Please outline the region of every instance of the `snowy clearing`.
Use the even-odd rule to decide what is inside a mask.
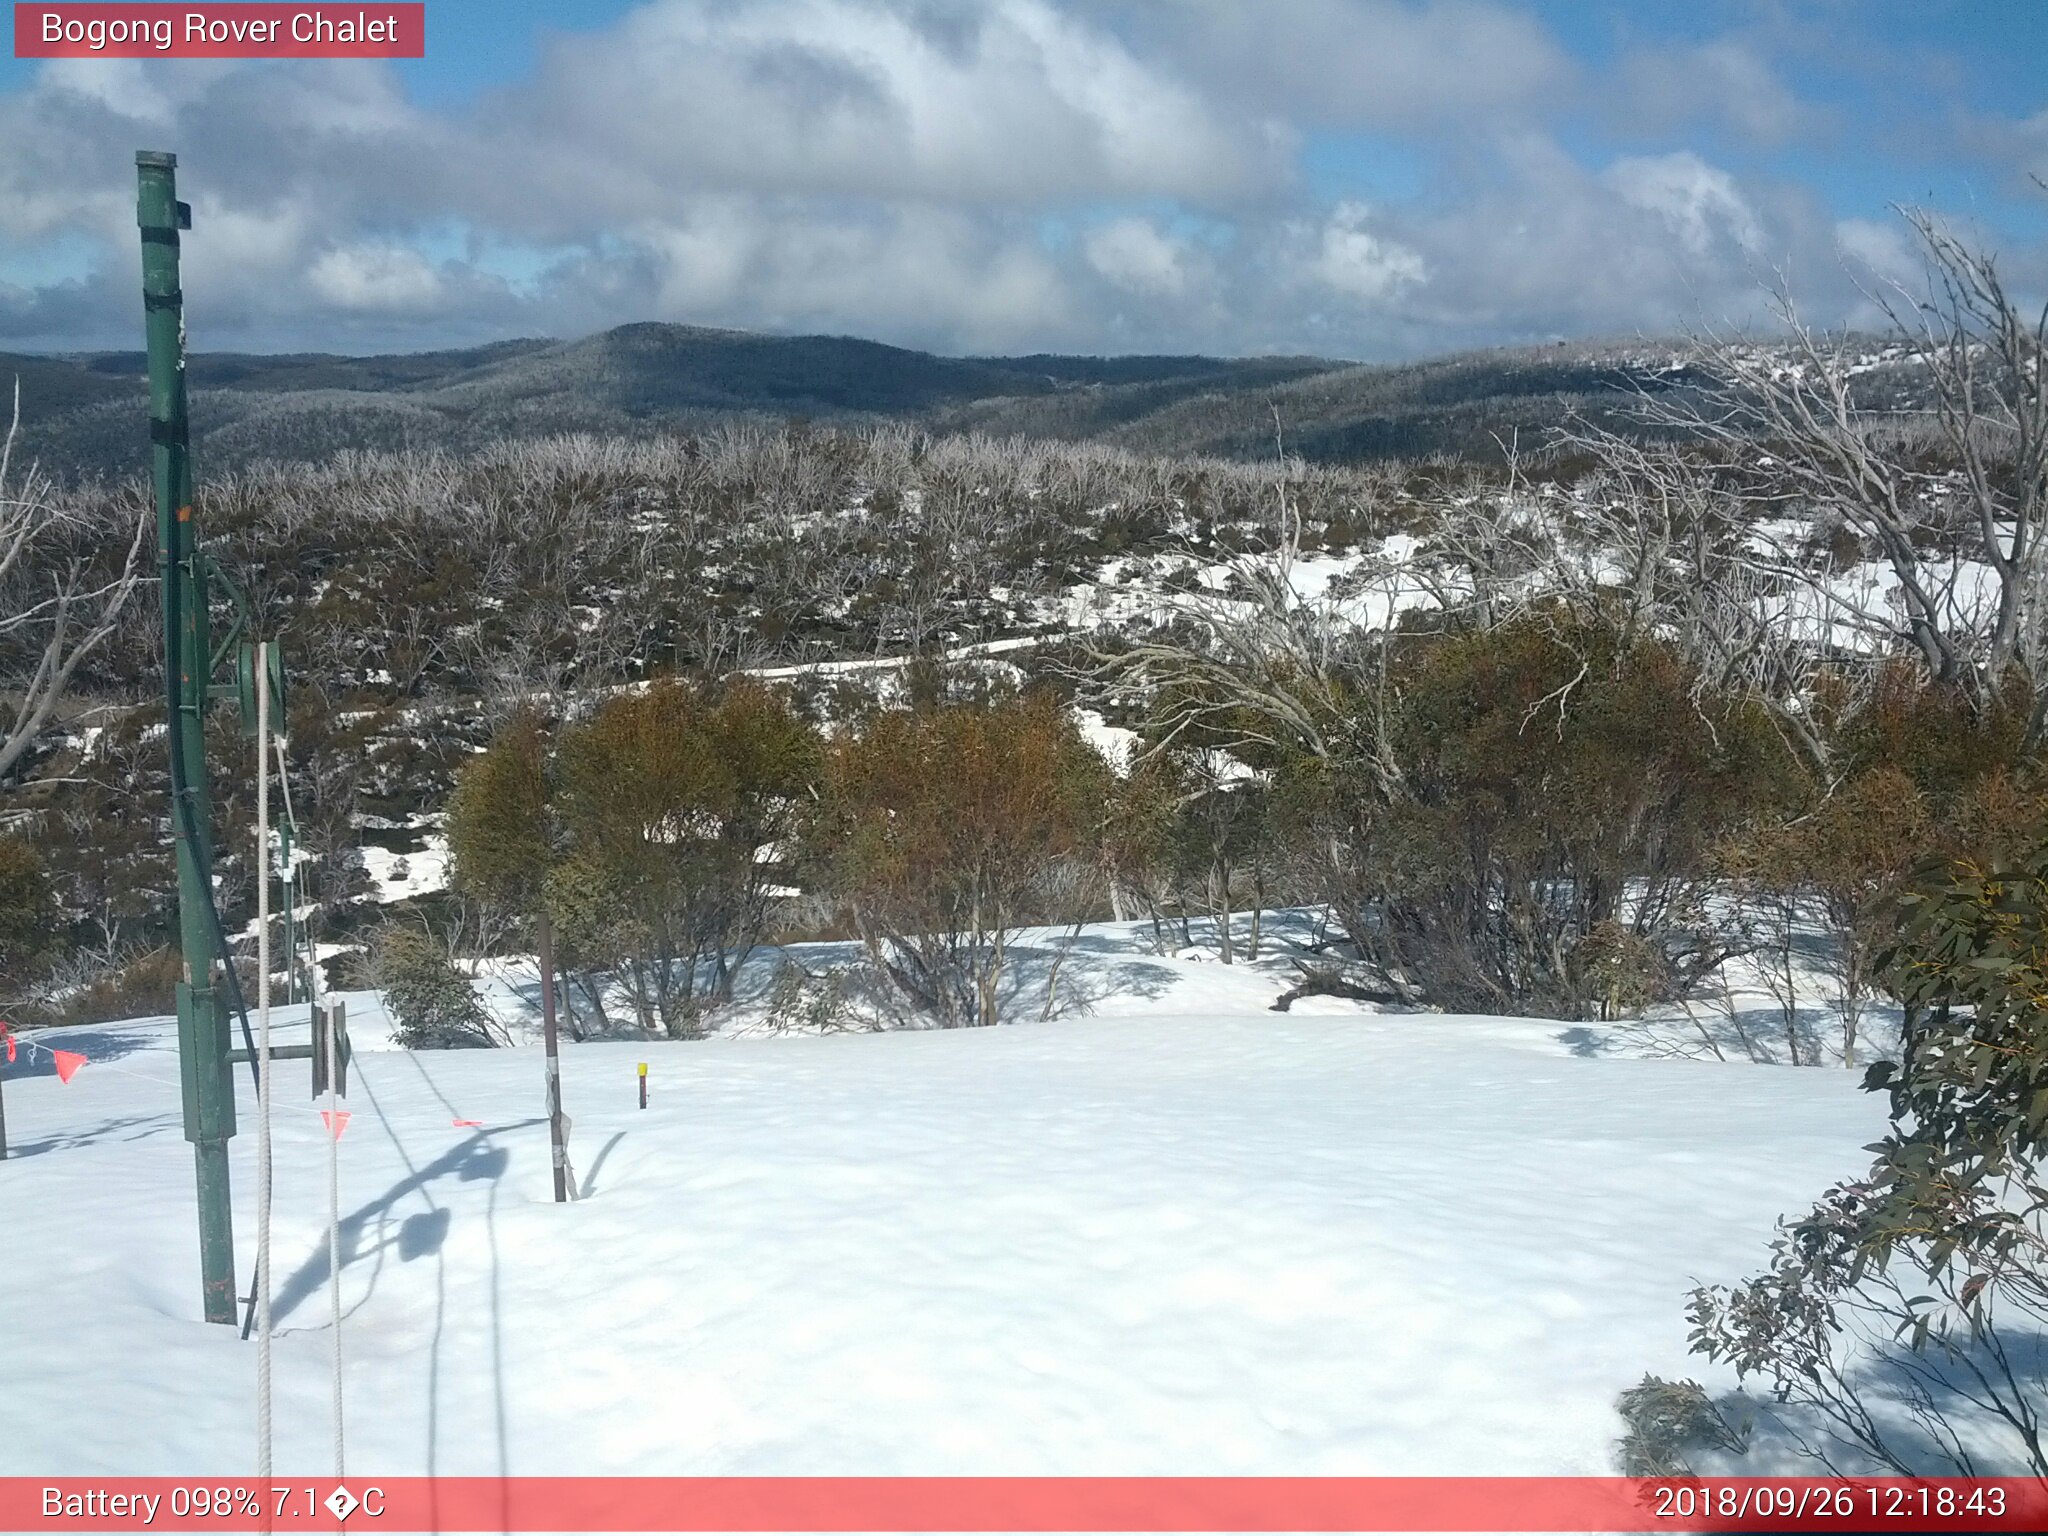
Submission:
[[[581,1203],[551,1204],[538,1049],[415,1054],[384,1050],[373,998],[351,999],[359,1051],[341,1156],[350,1467],[399,1473],[1467,1473],[1611,1472],[1616,1393],[1650,1371],[1725,1383],[1685,1354],[1684,1291],[1754,1269],[1776,1218],[1862,1166],[1883,1112],[1849,1072],[1631,1056],[1608,1046],[1609,1026],[1373,1012],[1318,998],[1272,1014],[1278,972],[1139,953],[1133,925],[1090,932],[1125,981],[1087,1016],[983,1030],[565,1045],[563,1075]],[[7,1073],[13,1159],[0,1167],[8,1283],[0,1292],[11,1422],[0,1473],[165,1474],[244,1466],[251,1455],[254,1349],[199,1321],[191,1159],[180,1133],[175,1054],[163,1020],[44,1034],[94,1058],[65,1086],[35,1052]],[[324,1135],[299,1062],[282,1066],[276,1161],[277,1464],[313,1470],[329,1462]],[[234,1177],[243,1268],[253,1253],[254,1105],[243,1073]],[[635,1063],[652,1063],[652,1107],[635,1108]]]

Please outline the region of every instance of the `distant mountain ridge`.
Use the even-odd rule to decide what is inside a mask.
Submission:
[[[572,432],[641,435],[739,417],[846,423],[900,419],[938,430],[1100,441],[1170,455],[1264,456],[1273,453],[1276,415],[1290,451],[1330,462],[1447,453],[1491,457],[1507,434],[1541,433],[1574,408],[1611,411],[1629,388],[1669,382],[1674,349],[1651,345],[1558,344],[1399,365],[1371,365],[1311,357],[1093,356],[948,357],[845,336],[782,337],[650,322],[629,324],[577,340],[517,339],[466,349],[359,357],[318,354],[195,354],[189,362],[195,449],[203,470],[267,459],[316,460],[341,450],[468,449],[490,441]],[[0,357],[0,382],[21,378],[25,448],[58,475],[129,475],[142,467],[144,358],[137,352]]]

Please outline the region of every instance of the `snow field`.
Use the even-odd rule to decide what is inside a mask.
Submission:
[[[1128,926],[1095,932],[1097,969],[1151,977],[1089,1016],[985,1030],[567,1045],[563,1071],[582,1203],[552,1205],[537,1049],[408,1055],[360,1045],[342,1154],[349,1466],[375,1473],[1545,1474],[1611,1472],[1615,1394],[1649,1371],[1724,1383],[1684,1353],[1684,1291],[1756,1268],[1775,1219],[1862,1165],[1883,1110],[1846,1072],[1603,1055],[1597,1025],[1374,1013],[1319,999],[1286,1016],[1261,1010],[1279,985],[1256,970],[1131,954]],[[228,1473],[252,1461],[254,1351],[199,1316],[191,1154],[180,1133],[175,1058],[161,1022],[71,1032],[96,1059],[69,1083],[12,1068],[6,1102],[17,1158],[0,1166],[0,1375],[11,1410],[0,1473]],[[277,1466],[318,1472],[329,1464],[324,1135],[297,1062],[281,1068],[276,1159]],[[242,1265],[253,1255],[254,1109],[245,1073],[234,1168]],[[652,1107],[636,1109],[635,1063],[651,1062]]]

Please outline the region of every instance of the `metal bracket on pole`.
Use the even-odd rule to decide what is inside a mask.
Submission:
[[[335,1063],[335,1091],[338,1096],[346,1097],[348,1068],[352,1058],[352,1050],[345,1024],[345,1002],[336,998],[318,1002],[313,1008],[312,1095],[316,1100],[326,1095],[328,1083],[327,1067],[329,1035],[333,1036],[333,1056]]]

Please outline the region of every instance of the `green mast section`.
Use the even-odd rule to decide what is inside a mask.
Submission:
[[[208,582],[192,519],[179,232],[190,225],[190,210],[176,199],[174,154],[143,151],[136,156],[147,341],[150,429],[164,617],[166,696],[183,967],[177,997],[184,1132],[195,1153],[204,1313],[207,1322],[235,1323],[236,1303],[227,1141],[236,1130],[226,1010],[214,980],[218,951],[210,919],[212,854],[204,753],[204,720],[214,659],[208,648]]]

